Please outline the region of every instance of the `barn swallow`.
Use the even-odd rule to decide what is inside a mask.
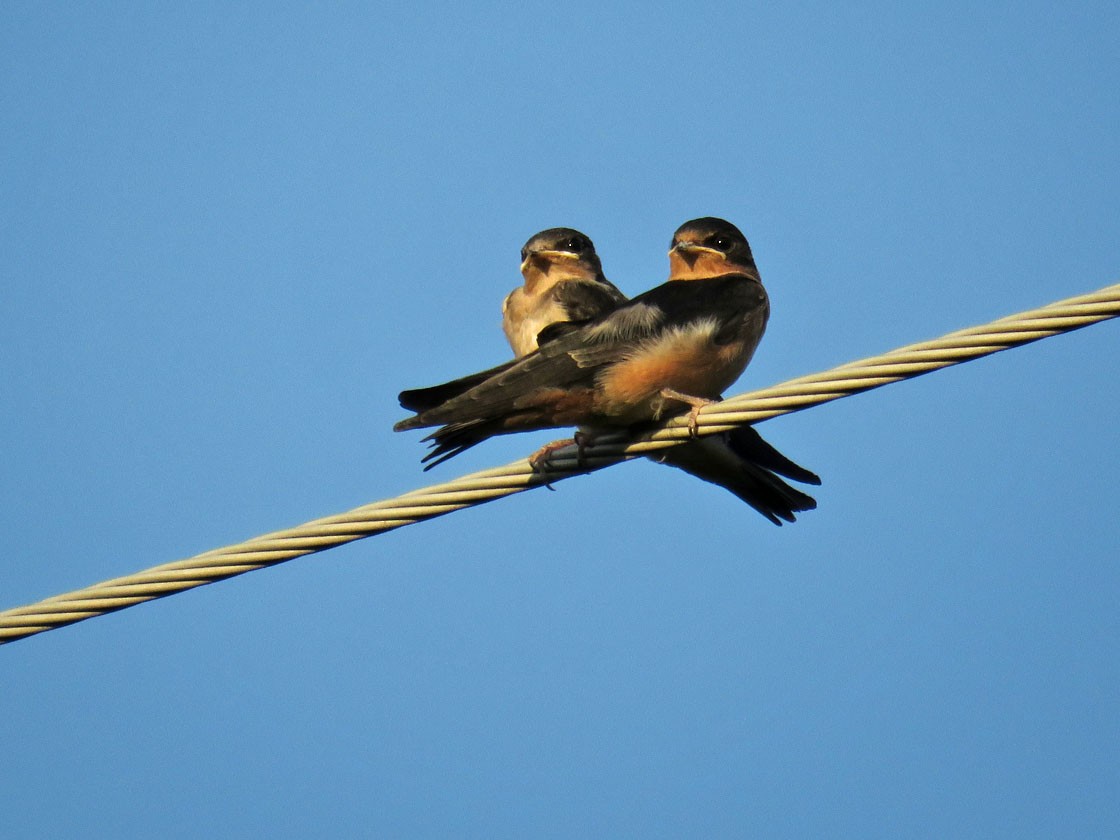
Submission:
[[[600,317],[554,337],[523,358],[442,386],[401,392],[400,405],[417,413],[395,425],[395,431],[441,425],[429,438],[433,448],[424,459],[433,466],[495,435],[572,425],[615,431],[687,411],[692,430],[701,407],[717,400],[746,368],[764,331],[770,307],[747,240],[735,226],[721,219],[703,218],[681,225],[670,244],[670,280]]]
[[[599,258],[589,237],[570,228],[555,228],[533,235],[522,250],[521,270],[526,282],[509,293],[503,303],[503,329],[517,358],[536,350],[540,341],[546,342],[576,324],[606,315],[628,300],[604,275]],[[777,474],[806,483],[820,484],[819,477],[789,460],[766,442],[754,428],[746,425],[726,433],[713,435],[672,447],[647,458],[678,468],[701,479],[724,487],[776,524],[795,521],[794,513],[815,508],[816,500],[785,483]],[[567,445],[571,441],[559,441],[556,445]],[[693,270],[686,265],[681,273]]]
[[[570,228],[555,228],[542,231],[530,238],[521,251],[521,270],[525,284],[512,290],[502,302],[503,330],[516,356],[525,356],[537,348],[539,334],[553,324],[589,321],[611,311],[626,301],[626,297],[604,276],[600,260],[590,239],[580,232]]]

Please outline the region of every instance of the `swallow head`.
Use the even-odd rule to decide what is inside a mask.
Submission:
[[[670,280],[692,280],[732,274],[746,274],[758,280],[758,273],[748,241],[736,226],[722,219],[711,217],[706,217],[687,222],[675,231],[669,250],[670,270]]]
[[[590,238],[576,230],[568,228],[554,228],[539,232],[529,239],[521,251],[521,271],[529,285],[546,276],[551,280],[579,278],[595,278],[602,274],[601,263]]]

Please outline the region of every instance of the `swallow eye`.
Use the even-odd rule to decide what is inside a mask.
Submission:
[[[563,244],[564,249],[573,253],[577,253],[582,250],[582,243],[576,238],[568,238]]]
[[[713,239],[712,243],[715,248],[721,251],[726,251],[730,249],[732,244],[730,239],[725,236],[718,236]]]

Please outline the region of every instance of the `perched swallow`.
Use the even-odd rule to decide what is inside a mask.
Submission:
[[[522,357],[537,349],[539,341],[547,341],[585,321],[606,315],[628,300],[603,274],[600,260],[589,237],[570,228],[555,228],[535,234],[521,251],[524,285],[514,289],[503,301],[503,329],[516,356]],[[788,459],[767,443],[753,427],[744,426],[723,434],[713,435],[672,447],[649,457],[727,489],[776,524],[795,521],[794,513],[815,508],[816,500],[783,482],[776,473],[804,483],[820,484],[819,477]]]
[[[746,368],[764,331],[770,306],[746,239],[738,229],[724,220],[705,218],[686,223],[674,235],[670,249],[670,280],[618,307],[612,312],[555,336],[527,356],[489,371],[439,386],[400,393],[400,405],[417,413],[395,425],[395,431],[441,425],[428,439],[434,446],[424,460],[439,463],[490,437],[515,432],[576,425],[597,429],[625,428],[691,409],[689,423],[694,431],[699,408],[718,399]]]
[[[626,297],[604,276],[599,258],[590,239],[578,231],[568,228],[553,228],[533,235],[521,251],[521,269],[525,283],[509,293],[503,303],[503,330],[516,356],[524,356],[538,348],[538,334],[553,324],[588,321],[610,312],[626,301]]]

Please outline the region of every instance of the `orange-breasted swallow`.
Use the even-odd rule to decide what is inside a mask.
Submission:
[[[522,357],[537,349],[539,340],[546,341],[560,333],[565,324],[580,323],[607,315],[628,300],[604,275],[599,258],[589,237],[571,228],[555,228],[535,234],[523,247],[521,269],[526,282],[512,291],[503,302],[503,329],[516,356]],[[816,500],[785,483],[778,475],[806,483],[820,484],[819,477],[788,459],[766,442],[753,427],[744,427],[672,447],[649,457],[727,489],[776,524],[795,521],[795,512],[814,509]]]

